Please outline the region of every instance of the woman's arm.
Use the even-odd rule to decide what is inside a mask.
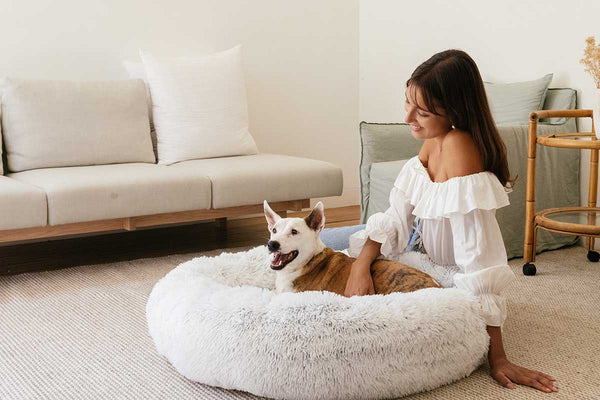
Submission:
[[[380,254],[381,243],[376,242],[368,238],[360,253],[352,265],[350,275],[348,279],[344,294],[346,297],[366,295],[375,293],[370,268],[372,263]]]
[[[554,385],[555,379],[548,375],[535,370],[531,370],[515,365],[508,361],[503,347],[501,327],[495,326],[487,326],[487,331],[490,337],[490,344],[488,356],[492,377],[501,384],[508,388],[514,388],[513,383],[527,385],[548,393],[558,391],[558,388]]]
[[[461,272],[454,275],[454,283],[459,288],[466,289],[478,297],[481,305],[482,315],[488,326],[487,330],[490,337],[490,344],[488,358],[492,377],[502,385],[509,388],[517,384],[529,385],[543,392],[550,392],[555,391],[554,378],[543,373],[518,366],[508,361],[503,346],[501,331],[501,327],[506,318],[507,311],[505,298],[501,293],[506,286],[516,278],[507,263],[503,241],[499,227],[495,217],[495,210],[475,209],[464,215],[460,214],[454,214],[450,216],[454,243],[455,261],[461,268]]]

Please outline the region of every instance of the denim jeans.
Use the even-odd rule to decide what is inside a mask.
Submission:
[[[338,251],[346,249],[349,247],[349,237],[354,233],[365,228],[365,224],[360,225],[350,226],[335,228],[327,228],[323,229],[320,235],[321,240],[326,246]],[[412,251],[425,252],[422,242],[421,233],[421,222],[419,218],[416,218],[413,224],[409,237],[408,244],[404,251]]]
[[[343,250],[349,248],[349,237],[354,233],[365,228],[364,224],[361,225],[349,226],[334,228],[326,228],[321,231],[320,238],[325,245],[335,250]]]

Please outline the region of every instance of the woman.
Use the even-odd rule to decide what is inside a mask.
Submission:
[[[528,385],[545,392],[557,391],[554,377],[518,366],[508,361],[502,344],[501,327],[506,317],[506,302],[500,293],[515,277],[507,264],[507,257],[499,227],[495,217],[495,210],[509,204],[504,186],[511,186],[505,148],[493,121],[480,74],[474,61],[462,50],[446,50],[433,56],[417,68],[407,82],[406,99],[406,122],[410,124],[413,137],[424,141],[419,154],[407,162],[398,176],[390,195],[390,207],[386,212],[372,215],[367,222],[365,229],[354,233],[350,238],[349,254],[355,258],[345,292],[346,296],[374,294],[370,265],[378,257],[394,259],[406,250],[419,250],[427,253],[433,262],[442,265],[458,265],[462,270],[454,276],[455,286],[471,291],[479,298],[490,339],[488,358],[493,378],[505,387],[512,388],[514,383]]]

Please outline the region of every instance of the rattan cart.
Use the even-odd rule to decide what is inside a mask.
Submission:
[[[598,161],[600,142],[595,136],[592,110],[544,110],[530,113],[529,125],[527,171],[526,209],[523,274],[528,275],[536,275],[536,269],[535,264],[537,231],[539,228],[553,232],[586,237],[586,243],[588,251],[587,256],[590,261],[597,262],[600,258],[600,254],[594,250],[594,238],[600,235],[600,226],[596,219],[596,213],[600,213],[600,208],[596,208],[598,177]],[[588,207],[563,207],[547,209],[535,213],[535,170],[536,148],[537,144],[554,147],[564,148],[591,149],[588,203]],[[577,118],[586,117],[592,118],[592,132],[551,134],[538,136],[537,131],[538,120],[544,118],[554,118],[573,117]]]

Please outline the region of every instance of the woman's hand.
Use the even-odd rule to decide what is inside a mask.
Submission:
[[[501,358],[490,362],[491,372],[491,376],[502,385],[508,388],[514,388],[514,383],[530,386],[547,393],[558,391],[558,388],[554,385],[555,379],[548,375],[535,370],[531,370],[513,364],[505,358]]]
[[[343,296],[350,297],[355,295],[360,296],[364,295],[375,294],[373,282],[370,271],[370,263],[367,263],[357,260],[351,265],[351,270]]]

